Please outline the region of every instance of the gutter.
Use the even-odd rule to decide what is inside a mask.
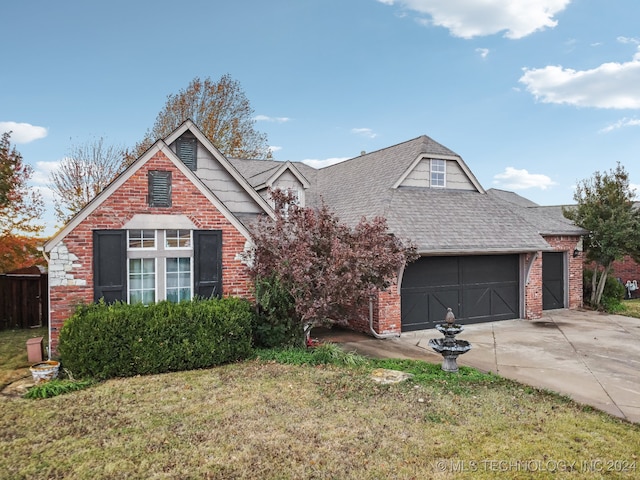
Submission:
[[[48,334],[47,355],[47,359],[51,360],[51,304],[51,297],[50,284],[47,276],[47,314]],[[44,247],[41,246],[36,248],[42,254],[47,263],[48,269],[50,272],[50,259],[47,255],[46,251]]]

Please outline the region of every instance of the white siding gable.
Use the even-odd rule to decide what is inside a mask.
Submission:
[[[446,159],[445,188],[449,189],[466,190],[477,190],[475,186],[463,170],[458,162],[454,160]],[[422,158],[406,176],[399,186],[410,187],[414,187],[431,188],[430,180],[431,174],[431,158]]]

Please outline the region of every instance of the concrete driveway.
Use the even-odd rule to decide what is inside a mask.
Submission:
[[[471,342],[473,349],[458,358],[458,364],[473,367],[485,372],[492,372],[522,383],[567,395],[579,403],[586,404],[632,422],[640,423],[640,319],[585,311],[556,310],[546,312],[540,320],[512,320],[470,325],[457,337]],[[329,331],[322,338],[344,344],[344,348],[374,357],[414,358],[436,363],[442,363],[442,357],[428,346],[429,339],[443,337],[434,329],[405,333],[399,338],[380,340],[351,332]]]

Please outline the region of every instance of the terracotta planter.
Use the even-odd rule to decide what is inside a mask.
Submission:
[[[57,378],[60,364],[58,361],[50,360],[40,362],[33,365],[30,368],[33,378],[36,384],[44,383],[53,379]]]

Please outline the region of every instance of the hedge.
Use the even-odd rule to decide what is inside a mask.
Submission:
[[[151,305],[117,303],[109,305],[102,303],[80,306],[71,318],[66,321],[60,332],[58,351],[63,367],[71,371],[75,377],[101,379],[204,368],[245,358],[251,354],[252,325],[254,312],[249,302],[240,298],[226,297],[221,299],[195,300],[187,302],[173,303],[167,301]]]

